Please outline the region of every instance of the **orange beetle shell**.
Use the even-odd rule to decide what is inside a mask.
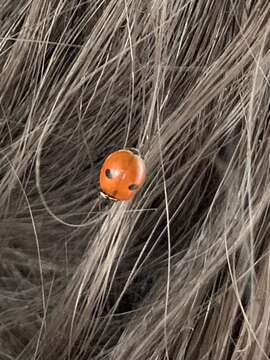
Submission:
[[[144,162],[138,155],[129,150],[119,150],[114,152],[106,158],[101,168],[100,175],[100,188],[104,195],[114,200],[131,200],[141,188],[144,183],[146,175],[146,170]]]

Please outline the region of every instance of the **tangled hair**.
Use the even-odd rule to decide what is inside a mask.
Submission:
[[[0,360],[267,360],[270,355],[270,211],[270,128],[269,119],[270,97],[270,0],[4,0],[0,9],[0,198],[1,206],[0,229]],[[133,201],[113,203],[100,198],[98,179],[101,164],[109,153],[128,146],[139,149],[147,165],[147,182]]]

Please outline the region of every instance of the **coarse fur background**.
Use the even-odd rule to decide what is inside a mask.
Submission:
[[[270,128],[269,119],[270,97],[270,0],[3,0],[0,5],[0,254],[0,360],[264,360],[270,357],[270,211]],[[99,197],[98,174],[104,158],[112,152],[125,147],[137,147],[145,158],[148,174],[146,184],[134,201],[114,203]]]

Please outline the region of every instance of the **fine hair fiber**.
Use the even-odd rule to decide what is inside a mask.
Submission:
[[[266,360],[270,358],[270,169],[270,0],[3,0],[0,5],[0,257],[0,360]],[[105,158],[112,152],[124,148],[137,148],[144,159],[147,169],[147,179],[141,190],[132,201],[115,202],[101,198],[99,191],[99,170]]]

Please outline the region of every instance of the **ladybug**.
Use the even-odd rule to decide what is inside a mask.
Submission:
[[[132,199],[139,190],[140,190],[144,183],[146,175],[146,168],[143,159],[140,157],[138,152],[124,149],[113,152],[105,160],[100,171],[100,192],[102,196],[115,201],[123,201]]]

